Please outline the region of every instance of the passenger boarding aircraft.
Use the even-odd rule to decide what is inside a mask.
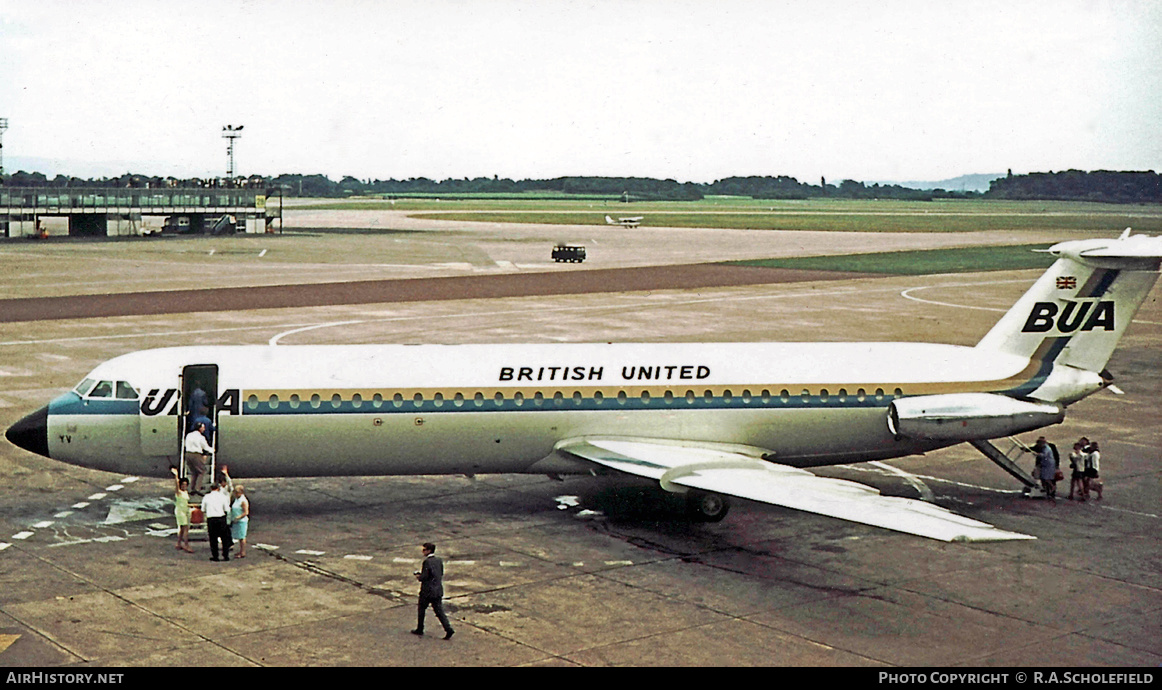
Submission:
[[[639,226],[644,217],[645,216],[627,217],[620,217],[616,220],[606,214],[605,218],[608,225],[618,225],[629,228],[635,228]]]
[[[193,400],[195,386],[204,390],[216,425],[216,459],[248,477],[351,475],[622,472],[655,480],[667,491],[687,493],[690,506],[705,519],[721,519],[730,495],[947,541],[1033,538],[999,529],[917,500],[887,497],[862,484],[816,476],[802,468],[894,458],[1033,430],[1063,421],[1066,406],[1111,385],[1105,363],[1156,280],[1162,256],[1162,237],[1131,236],[1128,230],[1118,239],[1064,241],[1048,249],[1058,259],[975,347],[909,343],[844,343],[216,346],[179,347],[132,352],[100,364],[79,385],[8,428],[7,439],[22,448],[59,461],[112,472],[162,477],[181,464],[180,443],[187,417],[181,400]]]

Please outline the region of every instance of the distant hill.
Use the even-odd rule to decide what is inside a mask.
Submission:
[[[908,181],[880,182],[880,184],[893,184],[908,188],[925,190],[938,189],[943,189],[947,191],[967,191],[984,192],[988,191],[992,180],[1005,177],[1007,173],[998,173],[994,174],[971,174],[938,181]]]

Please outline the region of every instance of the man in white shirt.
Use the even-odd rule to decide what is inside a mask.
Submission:
[[[230,503],[224,479],[215,489],[211,491],[202,499],[201,508],[205,515],[212,556],[210,560],[219,562],[219,540],[221,543],[222,561],[230,561],[229,552],[233,544],[227,522],[227,518],[230,507]]]
[[[200,480],[205,473],[206,464],[213,450],[204,436],[205,428],[205,423],[198,423],[193,430],[186,435],[184,442],[184,459],[192,474],[191,493],[198,495],[202,494]]]

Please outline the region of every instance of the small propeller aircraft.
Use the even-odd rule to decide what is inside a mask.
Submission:
[[[629,228],[635,228],[639,226],[644,217],[645,216],[621,217],[615,219],[606,214],[605,219],[607,224],[612,225],[617,225]]]

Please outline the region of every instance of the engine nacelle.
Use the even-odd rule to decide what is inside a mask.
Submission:
[[[1064,419],[1064,408],[1055,404],[1025,402],[1000,395],[987,393],[960,393],[920,396],[897,399],[890,404],[887,419],[889,430],[898,438],[950,441],[961,441],[998,438],[1035,429],[1060,422]]]

